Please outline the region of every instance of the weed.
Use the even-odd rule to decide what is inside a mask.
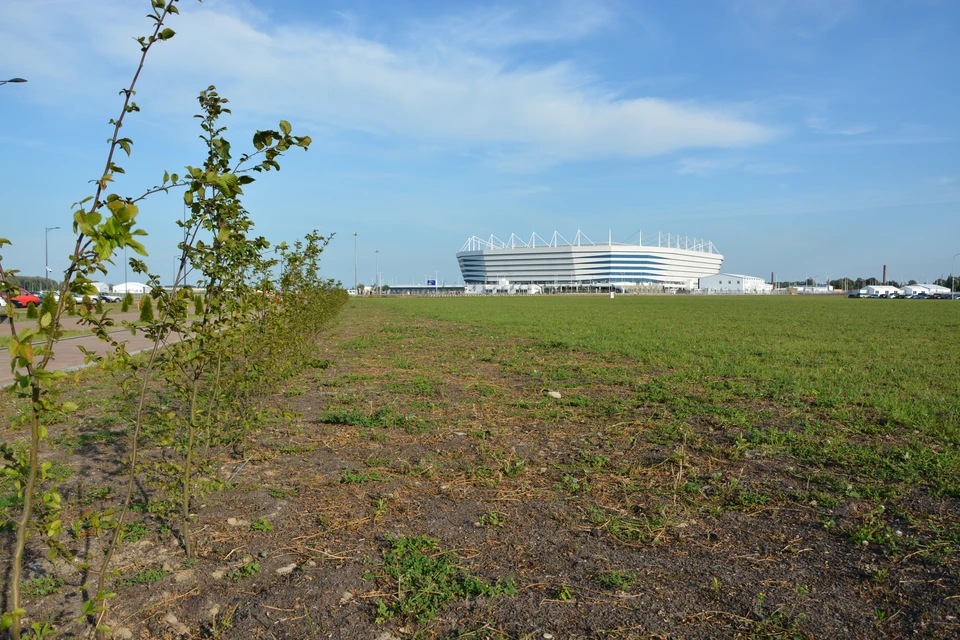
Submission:
[[[266,517],[260,517],[257,521],[253,522],[250,526],[251,530],[256,531],[265,532],[272,531],[274,527],[271,525]]]
[[[115,587],[118,591],[136,585],[150,585],[171,574],[171,572],[162,569],[154,568],[146,569],[136,574],[132,577],[118,582]]]
[[[389,539],[390,547],[384,552],[379,574],[394,583],[389,592],[396,594],[378,601],[377,622],[399,616],[419,622],[429,621],[435,617],[449,601],[479,596],[490,597],[501,594],[513,595],[517,592],[511,577],[494,584],[487,583],[473,576],[455,562],[454,553],[440,550],[435,540],[422,536]],[[376,578],[376,574],[368,574],[368,579]]]
[[[386,479],[377,472],[362,472],[350,469],[342,471],[340,481],[341,483],[350,484],[362,484],[371,481],[385,481]]]
[[[572,588],[568,585],[562,585],[558,591],[556,595],[557,599],[566,602],[573,602],[576,598],[575,593]]]
[[[517,477],[525,471],[526,467],[526,461],[521,459],[517,460],[507,460],[502,463],[501,468],[502,473],[507,477]]]
[[[506,515],[499,512],[493,511],[481,514],[478,520],[478,525],[484,527],[502,527],[506,522]]]
[[[138,522],[133,521],[123,525],[122,534],[122,539],[132,542],[137,542],[146,536],[149,532],[146,526]]]
[[[260,566],[258,562],[251,561],[243,564],[234,571],[226,573],[226,577],[235,582],[239,582],[255,575],[259,572]]]
[[[581,480],[574,476],[569,474],[564,474],[561,479],[561,481],[557,486],[558,489],[574,494],[590,491],[590,486],[586,479]]]
[[[637,577],[635,572],[627,572],[616,570],[607,570],[603,572],[595,575],[594,578],[604,589],[625,591],[632,587],[635,582]]]
[[[65,584],[62,578],[51,576],[36,578],[21,585],[21,592],[25,598],[38,598],[58,592],[60,588]]]
[[[299,491],[297,488],[283,489],[285,488],[274,488],[268,490],[268,493],[271,497],[281,499],[290,496],[296,496]]]

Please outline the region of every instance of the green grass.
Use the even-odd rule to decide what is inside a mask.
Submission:
[[[492,363],[528,381],[528,390],[565,389],[562,400],[546,398],[533,405],[525,398],[516,400],[545,421],[558,421],[574,410],[613,422],[639,408],[657,423],[641,437],[662,444],[683,442],[690,435],[689,423],[703,423],[734,438],[732,446],[710,445],[733,459],[745,455],[790,456],[818,467],[843,469],[865,498],[886,484],[925,485],[938,495],[960,497],[960,378],[955,371],[960,358],[960,342],[952,338],[960,328],[960,304],[907,301],[865,301],[834,297],[767,297],[622,296],[618,298],[547,296],[515,298],[404,299],[386,298],[363,302],[394,320],[395,327],[416,325],[418,317],[457,324],[461,333],[496,338],[504,347],[494,352],[463,353],[466,367]],[[629,396],[596,398],[589,394],[596,381],[629,387]],[[415,377],[396,386],[423,394],[434,390],[428,379]],[[598,458],[580,460],[598,471],[605,462]],[[570,492],[580,489],[569,479],[562,486]],[[744,495],[743,507],[761,502]]]

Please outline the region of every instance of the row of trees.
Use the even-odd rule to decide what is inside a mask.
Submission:
[[[281,120],[278,129],[255,132],[250,150],[236,158],[219,120],[230,111],[213,86],[201,92],[199,122],[207,153],[198,167],[187,166],[184,176],[165,172],[161,183],[134,197],[105,192],[124,171],[115,162],[118,150],[130,154],[132,141],[119,135],[125,117],[140,110],[132,100],[148,51],[176,34],[164,24],[177,11],[176,0],[151,0],[152,33],[138,39],[142,54],[132,84],[121,92],[123,107],[115,121],[104,170],[93,182],[94,194],[73,206],[74,249],[55,308],[44,308],[36,321],[21,328],[11,317],[9,351],[15,379],[14,392],[24,400],[22,422],[28,432],[23,440],[0,444],[3,474],[16,487],[18,500],[0,511],[0,522],[15,530],[7,588],[9,595],[0,627],[18,640],[29,616],[21,595],[25,550],[46,547],[47,556],[75,566],[88,581],[77,586],[90,595],[78,613],[101,638],[111,632],[106,620],[112,557],[121,543],[136,486],[152,488],[151,512],[177,533],[186,558],[195,554],[191,507],[198,494],[225,486],[221,462],[225,446],[244,451],[259,424],[257,407],[264,396],[311,361],[320,332],[346,301],[346,291],[319,276],[319,259],[329,239],[314,231],[294,243],[275,246],[253,234],[253,221],[242,205],[243,190],[259,174],[279,169],[279,160],[289,149],[310,147],[310,137],[293,135],[290,124]],[[156,303],[159,315],[126,325],[133,332],[149,336],[154,346],[144,354],[131,356],[109,313],[80,305],[82,319],[107,347],[105,355],[85,350],[85,361],[113,374],[129,422],[127,446],[103,463],[126,469],[125,489],[111,507],[77,516],[82,519],[65,523],[61,487],[48,473],[51,463],[42,452],[54,449],[45,425],[68,418],[78,406],[61,398],[59,382],[65,374],[50,369],[54,347],[63,335],[61,320],[72,294],[94,294],[91,278],[126,247],[139,256],[130,260],[130,268],[151,284],[150,304]],[[140,257],[148,255],[137,222],[137,203],[152,194],[181,189],[190,217],[177,222],[183,229],[178,272],[172,289],[164,289]],[[65,530],[89,528],[94,521],[98,533],[84,558],[75,557],[61,539]],[[190,288],[180,286],[187,272],[199,275],[205,291],[199,301]],[[17,271],[5,269],[0,256],[0,286],[11,292],[17,285]],[[30,637],[54,633],[47,622],[32,621]],[[151,446],[159,451],[152,465],[141,464],[141,455]]]

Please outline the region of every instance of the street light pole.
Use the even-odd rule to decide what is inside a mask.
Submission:
[[[358,278],[358,269],[357,246],[357,241],[358,233],[356,232],[354,233],[355,243],[355,284],[354,289],[359,295]]]
[[[953,256],[952,262],[951,273],[951,294],[955,293],[954,292],[955,269],[956,259],[960,254],[959,252]]]
[[[27,82],[27,80],[22,78],[13,78],[8,80],[0,81],[0,86],[4,85],[8,83],[23,83]]]
[[[379,249],[375,250],[376,256],[376,270],[375,274],[376,286],[376,292],[378,296],[380,293],[380,282],[379,259]]]
[[[49,231],[59,229],[61,227],[57,226],[55,227],[45,227],[45,278],[49,279],[51,270],[49,266],[48,249],[48,237]]]

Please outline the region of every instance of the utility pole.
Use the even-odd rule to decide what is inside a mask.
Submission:
[[[358,233],[356,232],[354,233],[355,243],[355,284],[354,289],[359,295],[358,278],[358,269],[357,246],[357,241]]]
[[[376,286],[376,294],[379,295],[380,293],[380,282],[379,259],[379,249],[375,250],[376,258],[376,270],[375,274]]]

